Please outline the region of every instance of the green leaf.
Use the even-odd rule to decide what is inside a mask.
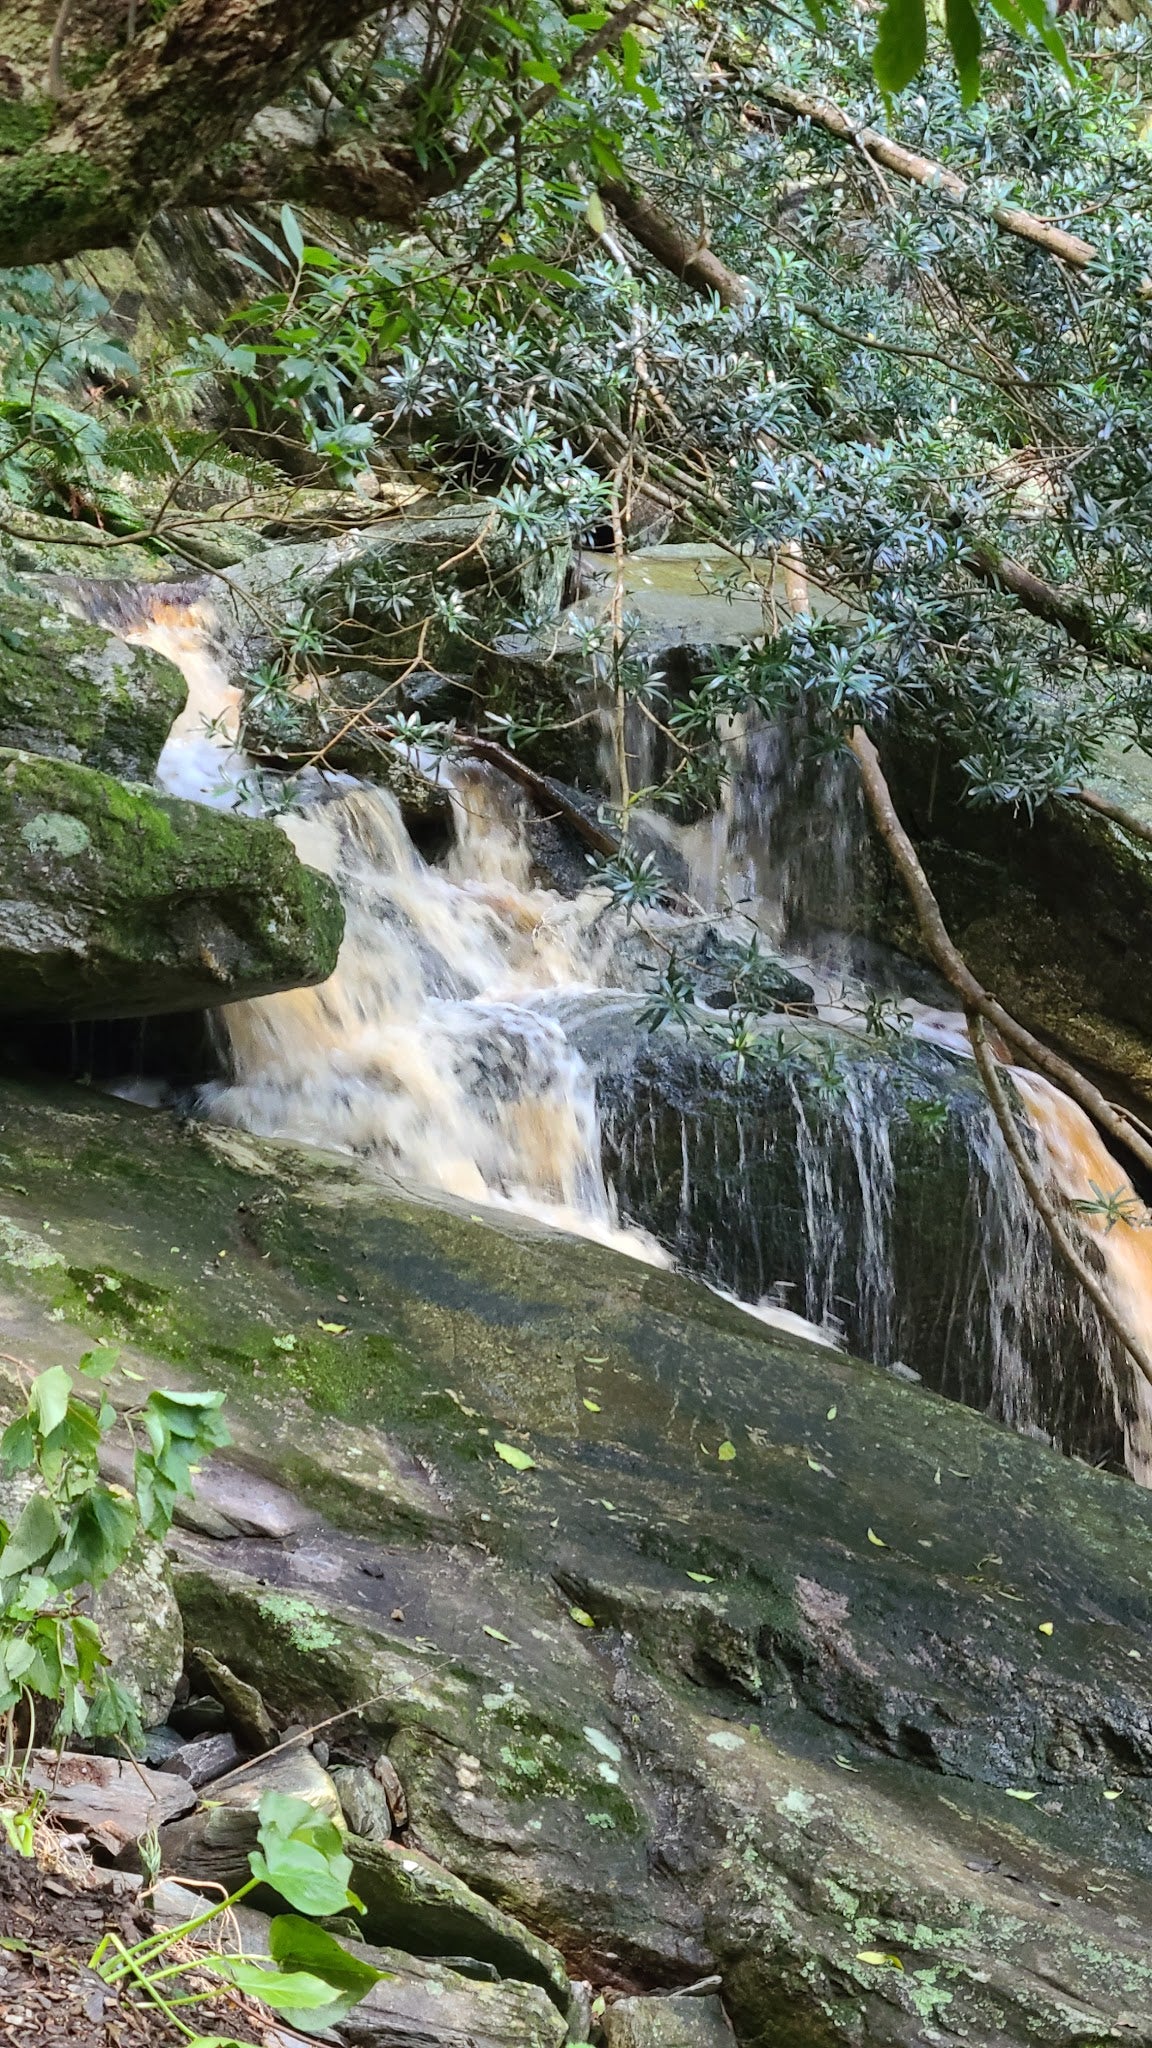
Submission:
[[[525,273],[540,277],[568,289],[577,287],[578,280],[572,272],[547,263],[529,253],[520,252],[494,258],[489,266],[489,274],[497,276]]]
[[[0,1557],[0,1578],[7,1579],[19,1573],[28,1571],[45,1560],[57,1547],[62,1531],[60,1516],[55,1506],[44,1493],[36,1493],[27,1501],[10,1534]]]
[[[259,1807],[259,1849],[250,1853],[249,1862],[253,1875],[268,1882],[294,1909],[320,1917],[345,1910],[353,1899],[347,1887],[353,1867],[343,1848],[343,1837],[332,1821],[304,1801],[290,1795],[269,1791],[262,1796]]]
[[[1063,38],[1050,16],[1045,0],[990,0],[995,12],[1025,41],[1030,40],[1030,30],[1056,60],[1071,83],[1076,81],[1077,75],[1069,57]]]
[[[298,265],[303,263],[305,244],[303,234],[298,221],[290,206],[286,203],[281,207],[280,222],[287,246]]]
[[[569,1608],[569,1616],[580,1626],[587,1629],[594,1629],[596,1625],[594,1618],[588,1611],[578,1606],[574,1605]]]
[[[982,36],[978,16],[971,0],[945,0],[945,17],[946,33],[960,83],[963,106],[969,106],[978,98],[981,84],[980,59]]]
[[[268,1970],[258,1964],[235,1957],[222,1957],[213,1960],[212,1968],[238,1989],[260,2000],[275,2010],[294,2013],[327,2009],[332,2002],[331,1987],[322,1979],[305,1972],[285,1974]]]
[[[517,1447],[496,1440],[492,1445],[497,1456],[516,1471],[525,1471],[536,1468],[536,1461],[529,1453]]]
[[[327,2009],[297,2023],[309,2032],[314,2024],[325,2028],[338,2023],[378,1982],[391,1980],[392,1972],[379,1970],[350,1951],[323,1929],[292,1914],[273,1918],[269,1930],[269,1953],[283,1969],[304,1970],[329,1985],[331,2002]]]
[[[879,86],[885,94],[896,95],[921,71],[927,56],[927,24],[924,0],[886,0],[879,22],[873,54],[873,69]]]
[[[36,1449],[36,1433],[31,1419],[27,1415],[18,1417],[6,1428],[0,1441],[0,1464],[7,1475],[28,1469],[34,1461]]]
[[[720,1462],[733,1462],[737,1455],[735,1444],[726,1439],[718,1446],[717,1457]]]
[[[116,1367],[119,1357],[119,1347],[107,1345],[99,1345],[85,1352],[79,1361],[79,1369],[82,1374],[100,1380],[106,1378]]]
[[[35,1417],[42,1435],[49,1437],[64,1419],[72,1390],[71,1376],[64,1367],[57,1366],[42,1373],[33,1382],[29,1396],[29,1412]]]

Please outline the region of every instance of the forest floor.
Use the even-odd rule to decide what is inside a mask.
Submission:
[[[88,1963],[104,1935],[113,1931],[129,1946],[152,1932],[151,1917],[125,1874],[95,1867],[50,1830],[38,1828],[36,1859],[21,1858],[7,1845],[0,1847],[0,2048],[115,2048],[175,2048],[181,2038],[157,2010],[143,2007],[125,1992],[104,1984]],[[231,2043],[271,2044],[285,2038],[251,2015],[261,2009],[237,1995],[194,2008],[196,2025],[206,2035],[221,2034]]]

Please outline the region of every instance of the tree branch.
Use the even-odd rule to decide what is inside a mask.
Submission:
[[[175,201],[202,163],[234,142],[261,108],[269,104],[329,45],[381,10],[379,0],[179,0],[158,23],[133,39],[84,91],[61,100],[54,129],[22,154],[0,158],[0,265],[59,260],[89,248],[127,240],[141,231],[162,207]],[[0,15],[0,56],[4,45],[4,22]]]
[[[700,295],[717,297],[724,306],[740,308],[750,297],[750,283],[721,262],[701,236],[693,234],[639,190],[625,181],[605,180],[598,187],[601,199],[613,208],[623,226],[663,267]]]
[[[1071,1096],[1107,1134],[1134,1154],[1143,1165],[1152,1169],[1152,1145],[1137,1123],[1067,1062],[1021,1025],[978,981],[951,938],[915,848],[896,811],[874,744],[861,727],[854,727],[847,743],[856,760],[873,822],[888,851],[914,911],[926,951],[945,980],[955,990],[965,1011],[980,1014],[1028,1061]]]
[[[782,85],[758,88],[758,98],[774,109],[815,124],[839,140],[856,147],[885,168],[932,192],[957,209],[965,207],[971,195],[969,185],[951,170],[867,126],[857,124],[831,100]],[[1081,237],[1047,223],[1024,208],[999,203],[990,208],[990,216],[1002,230],[1036,246],[1075,269],[1082,270],[1096,257],[1096,247]]]
[[[998,1063],[987,1042],[983,1016],[971,1010],[967,1014],[974,1059],[998,1126],[1029,1198],[1044,1224],[1054,1245],[1100,1313],[1105,1324],[1121,1342],[1145,1380],[1152,1386],[1152,1354],[1116,1307],[1098,1276],[1094,1273],[1068,1233],[1062,1217],[1024,1143],[1004,1086]]]

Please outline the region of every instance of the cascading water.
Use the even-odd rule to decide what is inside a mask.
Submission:
[[[467,763],[445,776],[455,831],[447,861],[432,866],[414,848],[396,801],[382,789],[311,771],[297,780],[296,807],[279,818],[305,860],[334,877],[346,906],[346,934],[337,971],[323,986],[228,1006],[219,1016],[230,1047],[231,1079],[205,1090],[202,1108],[215,1119],[360,1155],[397,1177],[475,1202],[504,1203],[659,1262],[671,1252],[721,1291],[761,1304],[782,1325],[842,1327],[854,1348],[897,1369],[920,1365],[941,1390],[1092,1455],[1106,1455],[1119,1421],[1135,1476],[1152,1479],[1152,1426],[1095,1321],[1066,1283],[975,1085],[955,1113],[962,1141],[953,1212],[943,1218],[949,1281],[928,1300],[916,1236],[931,1220],[929,1205],[910,1218],[901,1190],[918,1172],[907,1146],[915,1121],[881,1053],[845,1060],[836,1090],[812,1089],[789,1057],[743,1099],[710,1059],[713,1099],[726,1096],[723,1119],[676,1101],[676,1058],[702,1072],[701,1056],[636,1030],[636,951],[649,967],[692,929],[657,911],[628,922],[603,889],[566,898],[534,882],[520,794],[499,774]],[[695,827],[653,827],[676,849],[698,901],[750,918],[780,942],[845,910],[861,828],[857,796],[840,763],[819,764],[816,787],[797,788],[795,736],[783,728],[733,734],[733,773],[719,814]],[[208,618],[161,603],[131,635],[161,649],[185,671],[190,700],[164,751],[159,777],[173,793],[254,810],[266,807],[271,786],[239,749],[241,694],[210,650]],[[1017,1080],[1054,1180],[1072,1197],[1124,1178],[1085,1118],[1046,1084],[1024,1075]],[[1127,1224],[1092,1233],[1116,1295],[1142,1327],[1152,1327],[1152,1237]],[[835,977],[799,962],[817,993],[822,1019],[861,1032]],[[928,1023],[918,1042],[944,1087],[971,1064]],[[1086,1369],[1063,1377],[1050,1364],[1075,1353]],[[783,1197],[764,1178],[782,1166],[793,1176]]]

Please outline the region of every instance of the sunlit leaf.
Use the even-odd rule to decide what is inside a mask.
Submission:
[[[522,1472],[536,1468],[536,1461],[529,1453],[516,1446],[499,1441],[494,1441],[493,1448],[497,1456],[514,1470]]]

